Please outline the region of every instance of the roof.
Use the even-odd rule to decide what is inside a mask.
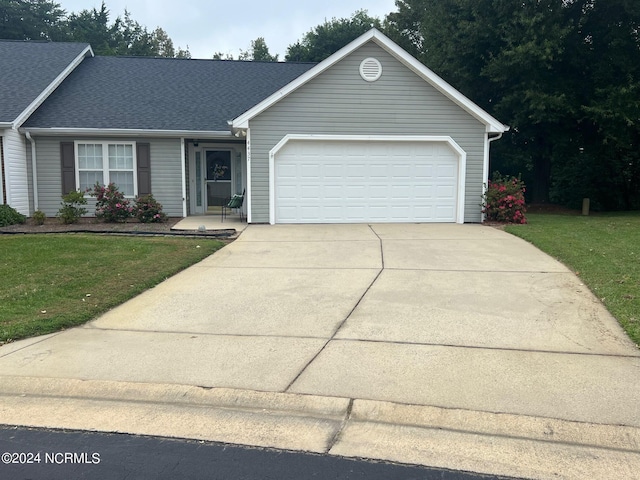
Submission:
[[[60,43],[28,41],[0,40],[0,110],[0,123],[13,123],[25,112],[36,106],[68,73],[70,67],[91,51],[88,44],[78,43]]]
[[[229,121],[246,111],[314,66],[309,63],[234,61],[226,60],[200,60],[144,57],[94,57],[85,59],[66,80],[22,126],[29,128],[158,130],[169,131],[230,132]]]
[[[461,93],[378,30],[373,28],[368,31],[299,77],[233,120],[232,127],[239,129],[248,128],[249,121],[272,106],[276,103],[352,53],[368,42],[374,42],[393,56],[411,70],[486,126],[486,132],[491,133],[501,133],[506,131],[510,128],[500,122]]]

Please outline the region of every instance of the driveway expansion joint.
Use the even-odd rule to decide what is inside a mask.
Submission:
[[[290,383],[284,391],[290,391],[294,384],[327,347],[332,340],[334,340],[339,331],[345,324],[363,300],[367,294],[376,282],[384,270],[384,257],[382,240],[373,229],[370,224],[369,227],[378,239],[380,247],[381,267],[377,274],[364,291],[355,304],[342,321],[338,324],[330,338],[325,343],[311,359],[304,366],[296,376]]]

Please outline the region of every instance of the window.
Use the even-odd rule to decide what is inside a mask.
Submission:
[[[128,197],[135,197],[137,193],[135,143],[114,143],[102,142],[82,143],[76,142],[76,167],[77,174],[76,181],[77,187],[81,190],[92,189],[97,182],[103,185],[115,183],[120,191]]]

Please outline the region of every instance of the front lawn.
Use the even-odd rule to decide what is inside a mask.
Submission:
[[[216,240],[168,237],[139,237],[54,234],[48,235],[30,235],[0,236],[0,343],[46,333],[81,324],[118,305],[211,254],[225,244]]]
[[[506,226],[505,230],[532,243],[546,253],[559,260],[576,273],[617,319],[634,343],[640,346],[640,212],[597,214],[589,216],[549,214],[527,214],[529,224]]]

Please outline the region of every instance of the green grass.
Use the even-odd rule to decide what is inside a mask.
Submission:
[[[83,323],[135,296],[211,254],[225,244],[216,240],[167,237],[134,237],[133,236],[63,235],[30,235],[0,236],[0,343],[52,332]]]
[[[583,281],[617,319],[634,343],[640,346],[640,212],[600,214],[589,216],[545,214],[527,214],[528,224],[520,226],[507,226],[505,230],[532,243],[546,253],[559,260],[580,277]]]

